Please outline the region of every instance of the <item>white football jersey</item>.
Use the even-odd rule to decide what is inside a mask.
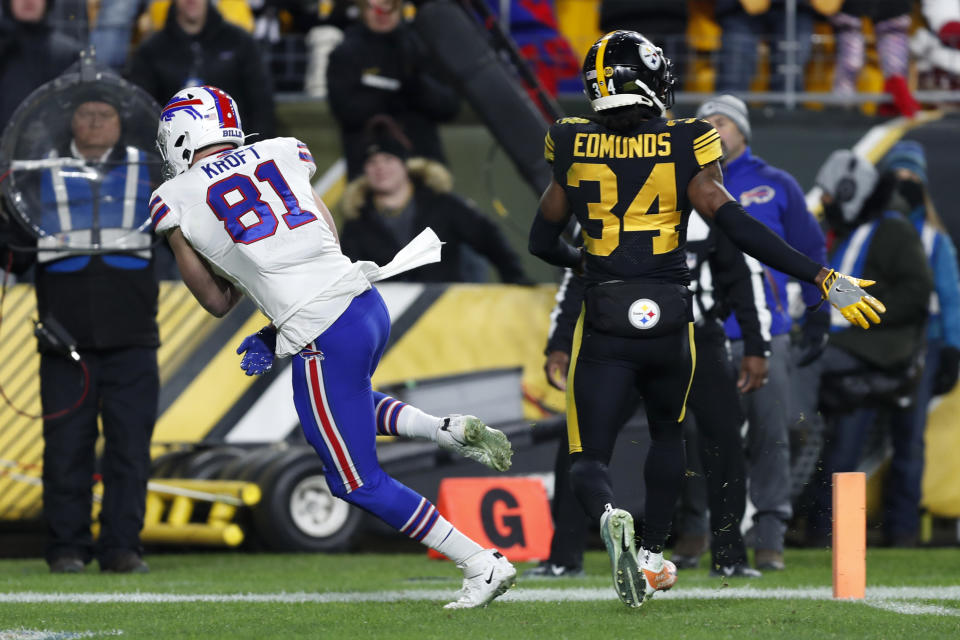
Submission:
[[[183,173],[160,186],[151,197],[150,208],[154,229],[164,233],[179,227],[190,245],[221,274],[243,291],[278,328],[277,356],[294,355],[333,323],[356,296],[371,287],[370,273],[363,263],[354,263],[342,254],[329,226],[317,211],[310,179],[317,167],[305,145],[294,138],[273,138],[204,158]]]

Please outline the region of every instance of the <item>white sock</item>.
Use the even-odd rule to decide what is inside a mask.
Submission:
[[[649,551],[641,548],[639,555],[641,556],[642,569],[658,572],[661,571],[664,565],[663,554],[662,553],[652,553]]]
[[[436,442],[437,438],[437,431],[442,422],[441,418],[426,413],[416,407],[409,405],[404,405],[400,411],[397,420],[397,430],[400,437],[425,439]]]
[[[422,541],[425,545],[445,555],[457,564],[462,564],[473,555],[483,550],[481,546],[463,534],[444,518],[440,516],[430,533]]]

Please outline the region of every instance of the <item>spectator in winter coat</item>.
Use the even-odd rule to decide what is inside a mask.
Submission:
[[[57,76],[78,60],[80,44],[66,36],[51,29],[47,22],[47,17],[52,0],[2,0],[3,18],[0,22],[0,132],[5,128],[16,108],[36,88]]]
[[[412,143],[412,155],[446,163],[436,124],[452,119],[459,110],[459,96],[450,86],[438,80],[431,72],[431,59],[424,43],[402,21],[400,1],[396,0],[359,0],[361,11],[361,23],[348,28],[340,45],[331,53],[327,70],[327,89],[330,108],[340,126],[341,138],[349,180],[363,174],[366,148],[365,129],[372,116],[385,113],[397,121]]]
[[[786,296],[787,275],[764,265],[763,293],[772,316],[768,384],[742,398],[749,427],[747,439],[750,497],[757,509],[752,534],[746,537],[756,550],[755,560],[758,569],[780,570],[784,568],[783,548],[786,525],[792,514],[790,496],[789,397],[796,380],[792,366],[789,335],[792,323]],[[707,101],[697,110],[697,116],[706,119],[718,129],[724,148],[724,179],[726,187],[750,215],[761,221],[798,251],[820,263],[825,262],[825,241],[817,222],[807,209],[803,193],[793,176],[752,154],[750,148],[751,130],[747,105],[732,95],[721,95]],[[805,326],[809,358],[816,358],[822,350],[829,317],[824,307],[821,312],[807,314]],[[745,354],[741,328],[732,316],[725,323],[735,363]],[[819,304],[820,294],[813,285],[802,284],[803,299],[807,305]]]
[[[877,421],[877,409],[898,411],[916,404],[916,385],[921,373],[930,298],[934,282],[920,236],[909,220],[889,206],[897,183],[890,172],[878,181],[876,169],[866,160],[847,150],[835,151],[819,171],[816,182],[823,190],[824,215],[833,237],[829,255],[831,267],[845,265],[858,277],[877,281],[871,292],[892,303],[882,324],[871,332],[850,332],[839,317],[833,316],[828,347],[817,364],[821,371],[820,402],[827,424],[827,439],[816,480],[811,487],[812,501],[807,516],[809,542],[822,545],[829,539],[831,518],[831,474],[856,470],[870,429]],[[891,544],[915,544],[919,528],[920,483],[923,466],[922,432],[905,422],[892,421],[893,458],[885,489],[884,532]]]
[[[151,36],[134,52],[128,76],[130,80],[140,85],[162,105],[181,88],[188,86],[211,85],[221,88],[235,99],[244,116],[243,129],[250,134],[259,134],[261,139],[273,137],[275,132],[273,93],[270,77],[258,46],[251,35],[240,28],[226,22],[209,0],[173,0],[163,30]]]
[[[425,228],[431,227],[444,243],[442,261],[412,270],[406,279],[423,282],[462,282],[472,280],[465,252],[468,248],[488,261],[498,272],[503,282],[528,284],[530,280],[523,271],[519,258],[497,226],[469,203],[451,192],[452,181],[449,172],[437,162],[421,158],[410,158],[409,146],[394,132],[376,134],[365,147],[364,175],[350,184],[344,196],[343,212],[345,219],[340,235],[342,252],[353,260],[370,260],[384,265],[401,248]]]

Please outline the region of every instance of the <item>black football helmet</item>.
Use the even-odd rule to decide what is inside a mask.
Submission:
[[[586,94],[594,110],[599,111],[637,104],[646,106],[662,115],[673,103],[673,89],[676,79],[672,72],[673,62],[663,55],[662,49],[638,32],[618,30],[601,37],[590,49],[584,61],[582,75]]]

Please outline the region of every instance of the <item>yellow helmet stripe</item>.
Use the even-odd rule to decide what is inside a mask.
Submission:
[[[604,55],[608,40],[617,32],[611,32],[601,38],[595,60],[596,78],[601,97],[609,96],[606,83],[606,78],[604,72]]]

